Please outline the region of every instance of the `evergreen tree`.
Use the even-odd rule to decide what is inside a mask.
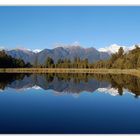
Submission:
[[[34,66],[35,67],[37,68],[38,66],[38,57],[36,53],[35,57]]]
[[[54,66],[54,62],[52,58],[51,57],[47,57],[45,64],[45,67],[48,68],[53,68]]]
[[[123,47],[120,47],[118,51],[118,57],[122,57],[124,53]]]

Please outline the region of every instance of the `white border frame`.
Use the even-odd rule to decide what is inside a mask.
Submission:
[[[0,6],[138,6],[140,5],[140,1],[136,0],[95,0],[97,1],[93,0],[0,0]],[[79,140],[83,140],[87,139],[89,140],[93,140],[93,136],[96,140],[102,140],[100,139],[106,140],[104,139],[111,140],[117,140],[122,138],[125,139],[129,140],[133,139],[138,140],[140,135],[101,135],[96,135],[92,134],[94,135],[0,135],[1,140],[2,139],[11,140],[26,140],[24,139],[36,140],[40,139],[42,140],[46,140],[46,136],[51,140],[57,139],[58,140],[63,140],[67,139],[68,140],[72,140],[76,139]]]
[[[20,6],[18,5],[25,6],[36,6],[34,5],[39,6],[47,5],[49,6],[53,5],[58,6],[67,6],[65,5],[74,6],[85,6],[98,5],[111,6],[113,5],[118,6],[122,5],[123,7],[123,5],[128,6],[133,6],[131,5],[135,6],[140,5],[140,1],[138,0],[0,0],[0,5],[7,6],[5,5],[12,6],[16,6],[14,5]]]

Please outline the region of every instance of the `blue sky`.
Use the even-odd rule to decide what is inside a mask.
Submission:
[[[53,48],[56,44],[72,44],[75,42],[79,42],[80,45],[84,47],[92,47],[99,48],[108,46],[112,44],[116,44],[121,45],[130,46],[134,44],[140,43],[140,7],[79,7],[57,7],[0,7],[0,46],[3,46],[7,48],[13,48],[22,47],[26,48],[33,49]]]

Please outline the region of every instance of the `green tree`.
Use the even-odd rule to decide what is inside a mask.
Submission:
[[[34,66],[35,67],[37,68],[38,66],[38,57],[36,53],[35,57]]]
[[[52,58],[51,57],[47,57],[45,64],[45,67],[48,68],[53,68],[54,66],[54,62]]]
[[[137,68],[140,68],[140,57],[139,55],[137,62]]]
[[[124,53],[123,47],[120,47],[118,51],[118,57],[122,57]]]

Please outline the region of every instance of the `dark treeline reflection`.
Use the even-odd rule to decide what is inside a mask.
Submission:
[[[50,74],[0,74],[0,89],[4,90],[7,86],[8,87],[16,89],[22,89],[31,88],[37,86],[45,90],[51,89],[61,93],[64,92],[71,93],[79,93],[83,91],[93,92],[99,88],[113,88],[117,90],[120,95],[123,95],[123,90],[126,89],[135,94],[135,98],[136,97],[140,95],[140,78],[134,76],[128,75],[121,75],[101,74],[66,74],[68,73],[60,74],[52,73]]]
[[[29,74],[14,74],[4,73],[0,73],[0,89],[4,90],[6,86],[11,84],[13,81],[18,80],[23,80],[25,76],[25,75],[29,76]]]

